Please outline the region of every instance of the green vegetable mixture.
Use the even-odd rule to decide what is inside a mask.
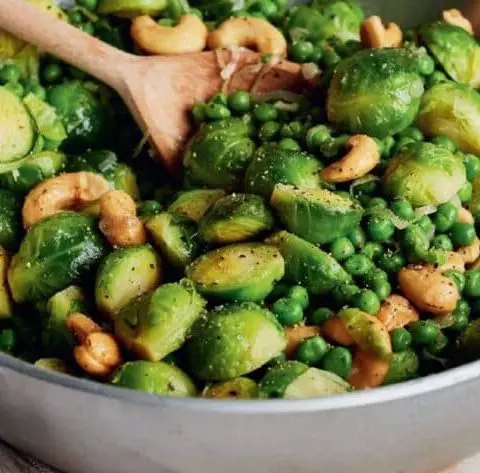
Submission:
[[[167,32],[190,14],[210,33],[234,17],[252,18],[275,30],[288,60],[300,63],[308,85],[304,91],[218,93],[206,103],[196,102],[192,110],[193,133],[182,155],[182,174],[173,179],[158,163],[117,94],[91,77],[0,30],[0,350],[46,369],[159,395],[252,399],[318,397],[397,383],[436,373],[480,357],[480,129],[480,45],[468,29],[445,19],[410,30],[381,30],[372,40],[371,22],[353,0],[311,0],[308,5],[288,7],[285,0],[174,0],[83,0],[54,4],[52,0],[26,0],[93,36],[132,53],[141,53],[130,26],[141,15],[150,15]],[[260,59],[256,74],[280,59],[259,44]],[[221,73],[228,77],[238,65],[232,60]]]

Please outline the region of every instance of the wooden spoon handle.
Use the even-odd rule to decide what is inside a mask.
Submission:
[[[122,73],[127,63],[131,63],[134,57],[90,36],[65,22],[21,0],[0,0],[0,28],[29,43],[36,45],[41,49],[88,73],[102,81],[116,88],[121,84]]]

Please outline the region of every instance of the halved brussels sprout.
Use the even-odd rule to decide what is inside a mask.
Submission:
[[[163,396],[174,396],[187,397],[194,396],[198,393],[195,385],[188,375],[179,368],[173,365],[163,362],[132,361],[124,364],[117,370],[112,379],[112,384],[121,387]]]
[[[71,357],[73,347],[75,346],[75,340],[72,334],[68,329],[66,325],[66,320],[69,314],[75,312],[88,313],[88,302],[82,289],[77,286],[70,286],[65,289],[55,294],[48,300],[46,308],[46,318],[41,337],[42,347],[45,353],[52,356]]]
[[[7,276],[8,268],[10,261],[9,255],[0,246],[0,320],[3,319],[10,318],[13,314],[13,306],[7,281]]]
[[[395,134],[403,130],[413,123],[417,114],[420,104],[420,99],[424,91],[423,81],[418,71],[416,59],[413,53],[403,49],[377,49],[361,51],[342,61],[337,67],[329,88],[327,109],[329,120],[346,132],[366,134],[373,137],[384,138]]]
[[[218,200],[206,213],[199,223],[198,229],[200,237],[205,241],[209,243],[226,244],[247,240],[261,233],[272,229],[274,222],[273,216],[261,197],[249,194],[232,194]]]
[[[480,220],[480,175],[472,183],[472,197],[470,201],[466,205],[467,209],[471,212],[475,219],[476,220]]]
[[[52,216],[40,221],[30,228],[21,244],[18,252],[12,259],[8,275],[9,284],[14,300],[18,303],[29,301],[36,301],[46,298],[67,287],[80,281],[94,270],[106,251],[106,245],[101,235],[98,231],[95,220],[89,216],[77,213],[64,212]]]
[[[338,285],[349,282],[351,279],[349,275],[335,259],[328,254],[312,244],[292,234],[285,231],[281,231],[269,237],[266,242],[277,247],[285,260],[285,279],[294,284],[300,284],[306,287],[311,294],[320,295],[325,294]]]
[[[286,345],[286,338],[283,328],[271,312],[253,303],[242,303],[222,306],[208,313],[206,317],[199,320],[193,328],[191,336],[186,345],[186,351],[192,372],[200,379],[210,381],[219,381],[226,380],[247,374],[259,368],[284,349]]]
[[[13,193],[7,190],[0,189],[0,246],[11,252],[15,251],[19,247],[21,238],[23,234],[21,211],[21,203]]]
[[[344,393],[352,390],[351,386],[344,380],[333,373],[310,367],[297,361],[288,361],[277,364],[270,368],[259,384],[259,398],[273,398],[296,399],[319,397]]]
[[[421,29],[421,35],[424,42],[451,78],[458,82],[470,85],[475,88],[480,86],[480,47],[474,37],[464,29],[458,26],[442,21],[428,25]]]
[[[288,184],[293,185],[299,188],[315,188],[321,186],[320,173],[323,167],[321,162],[313,156],[307,153],[296,150],[286,149],[280,147],[274,144],[268,144],[259,148],[253,156],[245,174],[245,190],[250,193],[259,195],[267,199],[269,198],[276,184]]]
[[[119,163],[113,170],[113,171],[106,176],[107,181],[111,182],[115,189],[122,190],[128,194],[137,202],[140,198],[140,193],[137,182],[137,178],[132,168],[124,163]]]
[[[149,219],[146,225],[147,229],[151,235],[154,243],[173,266],[178,269],[182,269],[194,259],[198,251],[199,244],[197,236],[198,229],[196,223],[183,215],[177,215],[173,213],[163,212]]]
[[[208,209],[212,205],[219,199],[225,195],[225,191],[221,189],[194,189],[187,191],[181,192],[171,204],[168,209],[169,212],[180,214],[198,223]]]
[[[4,174],[0,174],[0,185],[5,188],[17,193],[24,194],[41,182],[59,173],[64,167],[66,160],[66,155],[58,151],[44,151],[34,154],[28,158],[23,165],[13,171]]]
[[[68,373],[68,367],[65,361],[61,359],[57,358],[39,358],[34,364],[35,367],[54,372],[61,373]]]
[[[255,149],[255,144],[250,137],[252,133],[252,125],[239,118],[233,118],[206,124],[192,137],[184,153],[183,162],[190,182],[213,188],[220,188],[230,191],[238,190],[242,187],[243,175]]]
[[[196,291],[191,281],[184,279],[177,283],[171,283],[163,285],[152,292],[144,295],[133,301],[122,309],[115,319],[115,334],[129,350],[133,351],[142,359],[153,361],[158,361],[182,346],[190,329],[197,319],[202,315],[206,302]]]
[[[417,374],[419,367],[419,358],[415,351],[411,349],[409,349],[402,352],[394,353],[390,362],[388,373],[382,384],[385,385],[394,384],[412,379]]]
[[[261,301],[271,292],[275,283],[284,276],[284,260],[281,254],[274,246],[258,243],[240,243],[223,247],[202,255],[187,268],[186,274],[195,284],[198,291],[206,296],[228,301],[250,301],[254,302]]]
[[[288,230],[314,244],[324,244],[329,243],[340,237],[346,236],[351,231],[359,225],[364,210],[350,198],[336,194],[326,189],[298,189],[278,183],[271,196],[270,203]]]
[[[469,153],[480,154],[480,135],[478,131],[480,126],[480,94],[470,87],[466,85],[451,82],[435,85],[424,94],[416,121],[419,128],[426,134],[430,136],[444,135],[452,139],[460,150]]]
[[[466,182],[466,171],[462,159],[445,148],[429,143],[415,143],[403,149],[391,162],[384,176],[384,187],[387,194],[394,198],[403,198],[409,200],[414,206],[437,205],[444,203],[452,199]]]
[[[98,271],[95,286],[95,298],[98,309],[112,318],[124,307],[137,297],[152,290],[160,283],[161,275],[161,263],[156,253],[150,245],[139,245],[119,249],[109,254],[103,261]]]
[[[101,0],[97,11],[102,14],[113,14],[122,17],[127,17],[132,18],[141,15],[157,16],[168,6],[168,0]]]
[[[241,377],[210,385],[202,394],[203,397],[220,399],[252,399],[257,398],[258,392],[257,383],[249,378]]]

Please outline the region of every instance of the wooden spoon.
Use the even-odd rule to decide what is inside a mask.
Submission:
[[[84,33],[76,28],[21,0],[0,0],[0,28],[90,74],[115,89],[124,100],[141,129],[148,135],[152,145],[167,168],[174,172],[179,164],[179,155],[186,142],[191,128],[189,116],[190,109],[196,100],[207,100],[222,88],[219,60],[228,63],[230,51],[205,52],[175,56],[135,56],[119,50]],[[256,93],[279,89],[295,89],[305,83],[299,65],[284,61],[272,66],[265,67],[261,77],[252,72],[252,67],[243,67],[260,61],[259,54],[243,50],[240,54],[238,73],[231,79],[229,90],[250,90],[254,84]]]

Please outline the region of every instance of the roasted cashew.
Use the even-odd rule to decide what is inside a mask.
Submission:
[[[146,243],[147,237],[145,229],[142,222],[136,215],[136,205],[130,195],[120,190],[114,190],[104,195],[100,201],[100,214],[101,216],[99,224],[100,229],[107,239],[113,246],[122,247]]]
[[[470,211],[466,209],[462,206],[459,210],[457,218],[457,222],[462,223],[474,224],[475,222],[474,218]]]
[[[102,331],[101,327],[88,317],[80,313],[76,312],[71,314],[67,317],[66,324],[69,330],[74,334],[80,344],[75,347],[73,353],[75,360],[82,370],[94,376],[105,377],[111,374],[121,363],[121,355],[120,348],[114,337],[110,334]]]
[[[74,208],[89,203],[96,201],[101,198],[104,194],[110,190],[111,186],[103,177],[98,174],[89,172],[76,172],[74,173],[66,173],[46,180],[42,182],[30,191],[26,197],[22,211],[24,227],[28,228],[37,222],[60,211]]]
[[[415,321],[419,320],[419,314],[415,307],[403,296],[396,294],[391,294],[382,304],[376,316],[385,326],[389,332],[397,328],[403,327]]]
[[[470,245],[461,247],[457,249],[457,253],[461,256],[465,264],[471,264],[476,262],[480,256],[480,241],[477,237],[474,242]]]
[[[352,372],[347,381],[356,389],[365,389],[378,387],[382,384],[389,371],[389,361],[380,359],[363,350],[357,350],[353,359],[353,363]]]
[[[362,22],[361,29],[361,37],[362,43],[365,48],[383,48],[400,47],[403,40],[403,33],[399,26],[395,23],[391,22],[385,27],[380,17],[378,16],[371,16]]]
[[[322,333],[329,339],[341,345],[346,346],[350,346],[355,344],[355,341],[348,331],[346,326],[342,320],[339,317],[335,316],[329,318],[321,327]]]
[[[293,356],[298,347],[302,341],[308,338],[316,336],[320,334],[320,328],[317,326],[307,326],[302,324],[300,325],[293,326],[285,328],[285,332],[287,337],[287,345],[285,351],[286,355],[289,357]]]
[[[355,135],[348,138],[347,145],[351,150],[343,157],[322,170],[321,177],[325,182],[339,183],[351,181],[359,178],[367,174],[376,167],[380,160],[380,155],[377,144],[374,139],[366,135]]]
[[[400,288],[404,295],[408,299],[419,309],[436,315],[441,315],[450,312],[454,310],[460,297],[458,289],[454,282],[449,278],[441,274],[440,271],[432,266],[414,265],[409,265],[401,270],[398,275],[398,280]]]
[[[436,269],[442,273],[448,270],[453,270],[461,272],[465,272],[465,263],[464,258],[459,251],[455,252],[451,251],[452,252],[446,252],[447,257],[447,261],[445,263],[438,266]]]
[[[474,34],[473,27],[471,23],[468,19],[464,17],[460,10],[456,9],[451,9],[443,11],[443,19],[448,23],[462,28],[472,35]]]
[[[202,51],[205,47],[207,42],[208,30],[202,21],[195,15],[190,14],[181,17],[179,23],[174,27],[158,25],[150,16],[145,15],[137,17],[133,22],[131,28],[131,35],[136,45],[144,51],[153,54],[175,55]]]
[[[285,56],[287,47],[286,41],[280,30],[279,30],[266,20],[254,17],[235,17],[225,21],[215,30],[209,33],[208,38],[208,48],[213,49],[226,48],[234,46],[239,46],[255,48],[259,53],[266,54],[273,54],[279,56]]]

